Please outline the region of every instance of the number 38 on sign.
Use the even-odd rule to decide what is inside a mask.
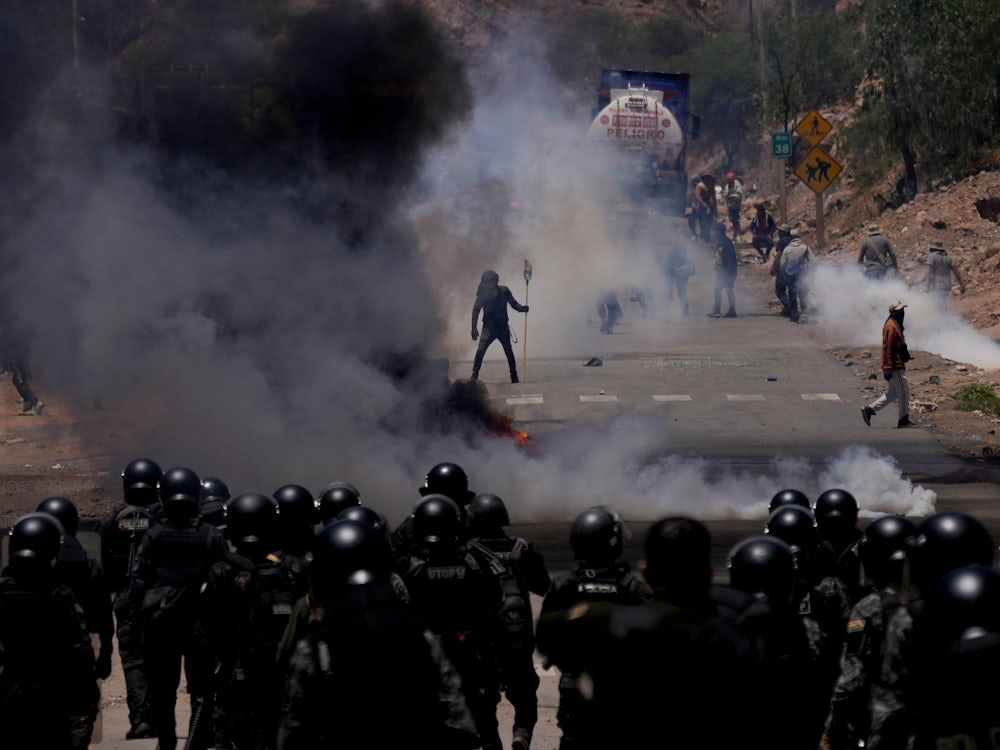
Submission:
[[[787,158],[791,156],[792,150],[792,144],[791,133],[787,132],[781,132],[777,133],[772,133],[771,137],[772,141],[772,156],[778,158]]]

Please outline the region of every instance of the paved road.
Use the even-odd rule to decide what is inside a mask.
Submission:
[[[977,514],[1000,540],[1000,490],[960,458],[950,455],[926,430],[897,430],[886,412],[868,429],[860,419],[860,406],[871,397],[870,385],[824,350],[821,315],[806,325],[794,325],[738,286],[738,319],[706,318],[703,288],[701,306],[693,299],[691,317],[653,308],[647,318],[632,317],[612,336],[600,335],[595,327],[574,353],[552,358],[528,358],[526,375],[518,385],[506,382],[506,362],[488,358],[481,374],[494,405],[513,415],[518,425],[533,434],[541,459],[564,431],[589,423],[606,430],[623,414],[640,414],[659,428],[650,432],[643,460],[648,467],[680,458],[699,462],[701,480],[736,473],[757,492],[767,483],[754,484],[753,477],[776,475],[775,458],[796,461],[806,475],[817,475],[848,448],[877,458],[851,464],[872,475],[865,480],[882,487],[872,505],[913,502],[913,497],[930,497],[933,510],[959,509]],[[715,542],[714,559],[717,575],[724,579],[726,553],[737,540],[762,528],[764,516],[756,511],[770,496],[719,513],[708,521]],[[536,542],[555,573],[571,564],[567,540],[569,518],[542,520],[513,529]],[[119,699],[105,710],[103,739],[95,748],[154,748],[155,741],[123,741],[126,726],[122,682],[112,677],[104,692]],[[544,750],[558,748],[556,674],[541,670],[540,719],[533,747]],[[631,521],[633,536],[626,549],[626,558],[635,561],[650,517]],[[451,377],[465,377],[471,368],[471,362],[451,362]],[[505,739],[509,742],[510,712],[505,703],[501,709]],[[710,276],[711,268],[698,269],[702,279]],[[596,356],[602,366],[584,366]],[[599,443],[585,449],[601,451]]]

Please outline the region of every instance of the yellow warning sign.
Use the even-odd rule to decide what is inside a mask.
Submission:
[[[794,172],[804,184],[818,194],[823,193],[837,176],[842,172],[842,168],[835,158],[816,145],[796,166]]]
[[[795,131],[799,136],[811,145],[815,145],[821,142],[832,130],[833,125],[815,110],[809,112],[796,126]]]

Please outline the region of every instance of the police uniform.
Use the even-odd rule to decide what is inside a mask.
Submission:
[[[0,668],[0,722],[2,726],[2,743],[5,748],[43,748],[47,750],[85,749],[89,742],[92,719],[96,712],[99,696],[94,669],[94,653],[81,609],[70,587],[58,584],[50,572],[37,576],[21,575],[12,564],[0,576]]]
[[[129,583],[139,544],[146,531],[161,518],[161,507],[158,502],[143,506],[125,502],[118,505],[102,519],[97,529],[101,542],[101,561],[113,598],[112,605],[119,653],[125,678],[127,702],[130,726],[127,737],[138,738],[152,736],[152,720],[148,692],[148,684],[141,655],[139,625],[131,620],[128,599]]]
[[[327,603],[322,626],[298,642],[289,662],[277,746],[279,750],[311,750],[318,747],[372,748],[435,747],[445,750],[471,750],[480,744],[462,689],[462,684],[437,635],[426,629],[411,608],[401,602],[390,584],[374,583],[351,587]]]
[[[487,571],[496,582],[502,576],[511,576],[510,586],[516,584],[519,601],[523,603],[523,609],[517,613],[494,612],[493,658],[499,669],[499,685],[514,709],[513,735],[521,741],[525,747],[529,745],[538,716],[537,707],[537,691],[540,681],[534,666],[533,655],[535,648],[533,629],[534,624],[530,603],[530,592],[544,597],[550,588],[550,579],[543,557],[531,544],[521,538],[513,538],[505,534],[497,537],[476,537],[470,541],[470,549],[479,561],[482,570]],[[498,607],[504,607],[503,583],[499,583],[502,589],[496,599]],[[493,559],[504,566],[504,571],[492,570]],[[495,706],[500,700],[500,689],[491,696]],[[479,552],[479,544],[485,550],[485,554]]]
[[[490,664],[490,628],[494,589],[485,576],[477,561],[463,544],[427,544],[419,540],[407,555],[399,560],[397,569],[409,593],[411,607],[428,629],[440,637],[444,650],[461,678],[463,692],[484,748],[500,748],[495,702],[486,697],[495,695],[498,679],[496,667]]]
[[[149,685],[151,707],[160,750],[171,750],[176,744],[175,706],[182,658],[192,701],[192,717],[195,724],[203,714],[198,710],[212,695],[212,675],[216,666],[206,638],[200,612],[199,589],[206,580],[211,566],[224,558],[228,550],[225,541],[216,528],[208,524],[199,524],[166,518],[147,531],[140,542],[129,593],[130,618],[141,624],[143,661]],[[204,717],[207,724],[211,714]]]
[[[581,672],[577,669],[573,658],[561,659],[560,622],[571,615],[576,606],[588,602],[608,602],[618,604],[637,604],[650,598],[653,592],[632,570],[629,564],[622,561],[607,567],[591,567],[586,562],[578,561],[573,570],[555,578],[543,602],[537,633],[538,650],[560,669],[557,721],[562,733],[560,750],[570,750],[580,746],[585,739],[589,708],[580,687]]]
[[[881,668],[882,650],[888,622],[892,615],[902,604],[900,593],[895,587],[887,586],[867,594],[852,608],[848,619],[843,653],[840,663],[840,672],[833,693],[826,731],[831,750],[845,750],[859,747],[860,742],[867,743],[871,726],[870,705],[873,681],[878,680]]]

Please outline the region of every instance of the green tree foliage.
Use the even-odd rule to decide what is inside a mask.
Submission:
[[[755,45],[758,49],[761,85],[761,125],[766,128],[777,123],[788,131],[794,126],[796,118],[808,110],[824,107],[851,97],[863,69],[859,56],[856,28],[825,6],[804,4],[795,0],[778,0],[762,10],[754,28]]]
[[[692,74],[692,110],[701,116],[701,134],[705,141],[719,144],[725,149],[728,164],[745,164],[746,135],[758,131],[758,116],[755,95],[758,90],[753,51],[746,33],[728,32],[711,39],[705,44],[687,53],[678,62],[679,68]]]
[[[864,101],[854,126],[847,133],[847,144],[859,160],[876,156],[882,147],[893,150],[902,163],[904,191],[911,194],[918,188],[918,176],[926,188],[933,180],[960,176],[983,146],[997,143],[1000,65],[995,46],[1000,29],[1000,5],[993,0],[863,0],[852,11],[850,18],[861,31],[870,82],[864,89]]]

